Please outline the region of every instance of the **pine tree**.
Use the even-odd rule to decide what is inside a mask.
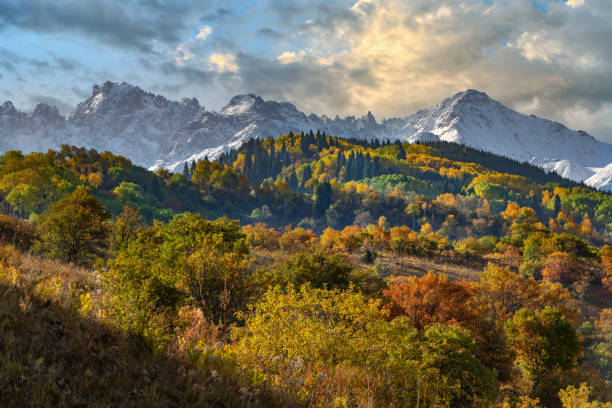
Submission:
[[[188,180],[190,179],[190,175],[189,168],[187,162],[184,162],[183,171],[183,176]]]
[[[346,160],[343,152],[341,151],[337,153],[336,168],[336,176],[338,176],[339,175],[341,170],[345,163],[345,159]]]
[[[315,192],[316,196],[314,206],[315,215],[321,217],[325,215],[325,211],[328,209],[331,204],[332,200],[332,190],[331,186],[329,182],[323,182],[317,186]]]
[[[405,160],[407,156],[406,155],[405,151],[400,141],[398,140],[396,140],[395,144],[398,148],[398,152],[396,158],[399,160]]]
[[[306,190],[305,185],[312,177],[312,173],[311,169],[309,165],[306,165],[304,169],[303,175],[302,178],[302,182],[301,184],[303,189]]]
[[[554,199],[554,203],[553,208],[554,216],[556,217],[561,210],[561,200],[558,194],[555,194]]]
[[[293,190],[291,191],[297,192],[298,188],[298,180],[295,171],[292,171],[287,182],[290,187]]]

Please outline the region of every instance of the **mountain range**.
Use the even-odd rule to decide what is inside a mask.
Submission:
[[[213,158],[251,138],[277,136],[284,133],[317,130],[339,137],[394,139],[410,142],[439,140],[459,143],[541,166],[572,180],[581,181],[594,187],[612,191],[612,145],[599,141],[584,131],[574,131],[557,122],[519,113],[506,107],[483,92],[468,90],[458,93],[431,107],[403,117],[388,119],[378,122],[370,112],[362,117],[333,118],[302,113],[292,103],[268,101],[252,94],[234,96],[219,112],[206,110],[195,98],[173,101],[126,83],[106,82],[100,86],[94,84],[91,97],[80,103],[67,117],[61,116],[57,108],[39,103],[32,113],[19,112],[10,101],[0,105],[0,152],[16,149],[28,152],[57,148],[64,143],[113,152],[127,156],[139,165],[154,169],[166,167],[172,170],[180,169],[183,163],[208,157]]]

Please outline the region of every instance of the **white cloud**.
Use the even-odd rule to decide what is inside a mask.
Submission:
[[[534,33],[524,32],[517,40],[514,46],[519,49],[524,57],[530,60],[540,60],[549,63],[551,62],[553,58],[561,56],[563,53],[563,46],[559,40],[549,37],[546,32],[536,32]]]
[[[566,4],[571,7],[579,7],[584,5],[585,4],[585,0],[567,0]]]
[[[180,44],[173,52],[173,58],[175,62],[178,66],[184,66],[188,61],[192,60],[196,55],[190,51],[188,47],[184,44]]]
[[[206,40],[207,37],[211,34],[212,34],[212,27],[211,27],[207,25],[203,25],[205,26],[201,26],[198,33],[195,38],[202,41]]]
[[[214,53],[209,56],[208,61],[213,68],[218,72],[235,72],[239,70],[239,68],[236,62],[235,56],[230,54]]]
[[[306,55],[306,53],[304,50],[300,50],[298,53],[286,51],[277,57],[277,59],[280,63],[284,64],[288,64],[296,62],[303,60]]]

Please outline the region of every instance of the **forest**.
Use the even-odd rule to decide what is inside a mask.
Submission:
[[[375,140],[343,139],[312,131],[253,140],[214,159],[188,163],[178,172],[145,170],[119,155],[70,146],[44,153],[5,152],[0,158],[0,403],[7,407],[40,406],[401,407],[612,408],[612,196],[529,165],[453,143],[412,144]]]

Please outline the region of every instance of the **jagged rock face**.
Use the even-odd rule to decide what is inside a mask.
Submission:
[[[60,115],[58,109],[44,104],[38,104],[31,114],[18,112],[11,103],[7,102],[0,107],[0,148],[4,151],[11,149],[18,149],[25,152],[40,151],[59,147],[65,143],[92,148],[101,151],[107,150],[126,155],[136,163],[148,167],[158,159],[160,149],[166,146],[171,136],[184,126],[203,110],[196,99],[184,99],[180,102],[170,101],[162,96],[148,93],[137,87],[124,83],[105,82],[102,86],[94,85],[91,97],[79,104],[73,112],[66,118]]]
[[[138,164],[152,168],[167,167],[173,170],[181,168],[183,162],[216,156],[223,151],[239,145],[250,138],[276,136],[284,133],[317,130],[339,137],[398,139],[410,142],[440,140],[460,143],[542,166],[576,180],[592,179],[603,185],[605,177],[594,177],[602,168],[612,161],[612,145],[601,142],[584,132],[571,130],[558,123],[513,111],[481,92],[470,90],[456,94],[438,104],[405,117],[385,120],[379,124],[370,112],[362,117],[331,118],[326,116],[306,115],[290,103],[269,101],[252,94],[234,96],[220,112],[206,111],[195,98],[172,101],[123,82],[119,83],[107,82],[93,87],[92,96],[78,105],[68,118],[63,118],[55,108],[40,103],[32,114],[19,113],[9,101],[0,106],[0,150],[19,149],[25,151],[44,151],[66,143],[124,154]]]
[[[149,166],[158,158],[159,152],[165,148],[170,137],[192,120],[202,109],[196,99],[184,99],[179,102],[171,101],[161,96],[146,92],[139,88],[125,83],[118,84],[107,82],[100,86],[94,86],[91,97],[78,105],[76,109],[69,115],[67,121],[81,136],[72,140],[72,144],[82,145],[81,137],[88,141],[85,145],[101,150],[109,150],[124,154],[139,164]]]

